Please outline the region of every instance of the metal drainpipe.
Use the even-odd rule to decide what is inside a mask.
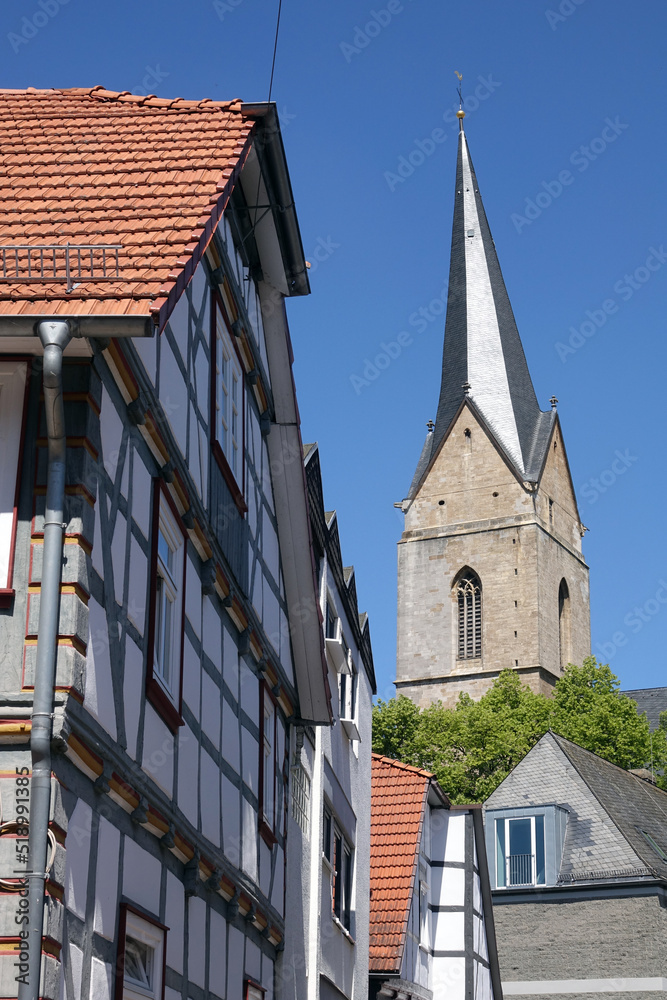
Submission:
[[[64,525],[63,517],[66,471],[66,444],[62,387],[62,368],[63,352],[71,337],[69,323],[61,321],[40,321],[35,327],[44,348],[43,365],[43,385],[48,443],[48,462],[38,636],[35,671],[31,737],[32,772],[29,821],[28,926],[28,983],[19,983],[18,1000],[38,1000],[40,987],[41,955],[45,897],[48,828],[50,811],[51,775],[51,748],[54,689],[59,619]]]

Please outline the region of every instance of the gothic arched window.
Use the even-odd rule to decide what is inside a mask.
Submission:
[[[564,578],[559,585],[558,598],[559,638],[559,661],[561,670],[564,670],[570,660],[571,656],[570,644],[571,640],[571,614],[569,590]]]
[[[481,583],[478,577],[470,570],[466,570],[460,578],[456,586],[456,590],[458,613],[458,659],[469,659],[481,657],[482,633],[482,609],[481,605],[482,593]]]

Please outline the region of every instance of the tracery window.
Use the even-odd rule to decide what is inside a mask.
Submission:
[[[458,620],[458,659],[469,659],[481,657],[482,633],[482,608],[481,604],[482,590],[479,578],[471,571],[466,571],[459,580],[457,586]]]
[[[565,670],[570,660],[571,654],[571,611],[569,590],[565,579],[562,579],[559,587],[558,600],[559,632],[559,657],[561,670]]]

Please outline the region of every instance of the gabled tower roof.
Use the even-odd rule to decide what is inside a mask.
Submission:
[[[453,225],[441,388],[434,430],[428,435],[410,492],[413,496],[440,444],[447,433],[466,395],[486,424],[520,478],[529,481],[538,481],[555,415],[552,411],[540,411],[479,190],[474,169],[460,118]]]

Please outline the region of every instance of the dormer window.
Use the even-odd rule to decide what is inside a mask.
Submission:
[[[560,807],[552,805],[534,808],[516,808],[486,811],[487,841],[492,888],[500,889],[513,889],[556,884],[559,872],[568,813]]]
[[[499,819],[496,824],[497,868],[497,885],[501,887],[545,885],[545,875],[544,815]]]

